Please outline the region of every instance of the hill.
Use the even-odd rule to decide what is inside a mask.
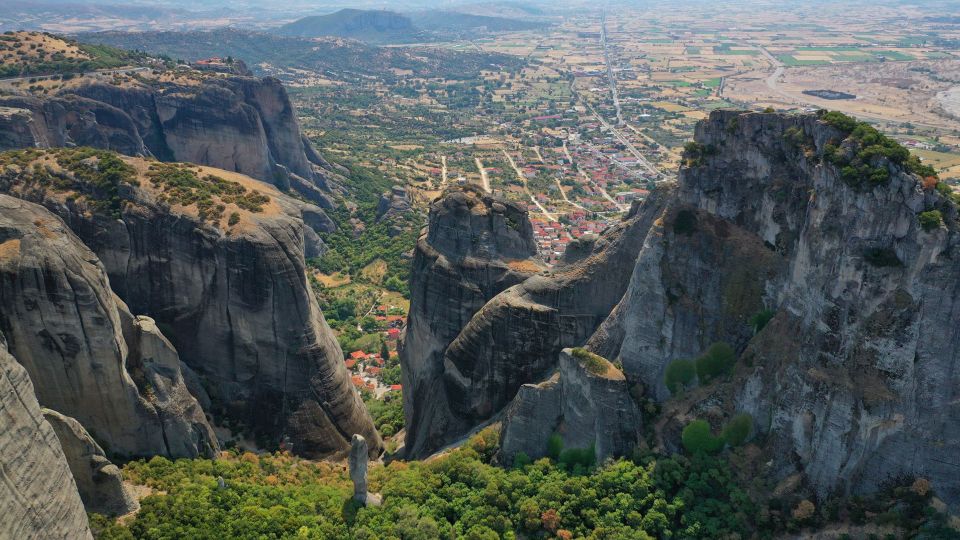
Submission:
[[[209,31],[102,32],[79,35],[80,42],[145,51],[190,61],[217,56],[242,59],[256,75],[271,75],[287,81],[302,81],[307,71],[327,79],[353,81],[369,76],[375,76],[388,83],[398,79],[395,70],[409,70],[416,76],[462,79],[473,76],[486,69],[510,69],[522,63],[515,57],[501,54],[451,51],[437,48],[401,47],[376,47],[357,41],[334,38],[320,40],[228,28]]]
[[[10,32],[0,34],[0,78],[55,74],[69,74],[104,69],[141,65],[150,60],[155,60],[142,53],[119,49],[108,46],[78,43],[77,41],[46,33],[36,32]]]
[[[370,43],[404,42],[423,38],[424,34],[414,24],[409,17],[391,11],[376,10],[343,9],[332,14],[306,17],[280,27],[277,31],[280,35],[300,37],[314,37],[331,36],[355,39]]]
[[[441,36],[452,34],[470,34],[481,31],[494,32],[505,32],[531,30],[548,26],[545,22],[473,14],[456,11],[431,10],[413,13],[410,16],[415,24],[421,28],[435,33]]]

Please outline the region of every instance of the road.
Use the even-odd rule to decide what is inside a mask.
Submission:
[[[601,16],[601,43],[603,50],[606,67],[608,83],[616,111],[617,121],[617,125],[623,125],[624,121],[615,78],[612,65],[610,59],[607,35],[606,18],[605,10]]]
[[[483,190],[487,193],[491,193],[491,189],[488,175],[486,170],[481,161],[478,157],[475,157],[475,163],[481,176]]]
[[[445,155],[441,155],[441,188],[445,188],[448,183],[448,174],[447,159]]]
[[[596,119],[616,137],[638,161],[649,173],[655,177],[661,176],[660,173],[643,155],[623,133],[604,119],[590,104],[585,104],[589,109]]]
[[[511,167],[515,172],[518,178],[522,183],[525,191],[531,201],[544,215],[548,221],[555,221],[556,217],[552,214],[548,212],[546,208],[536,199],[530,191],[527,184],[527,180],[509,153],[505,149],[501,148],[502,153],[508,161]]]

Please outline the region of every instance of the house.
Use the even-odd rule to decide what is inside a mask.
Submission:
[[[366,373],[373,376],[377,376],[381,373],[381,368],[373,366],[368,366],[365,370]]]
[[[347,359],[349,360],[345,360],[345,366],[348,370],[352,370],[356,367],[357,363],[357,361],[352,359]]]
[[[390,328],[387,332],[387,339],[392,341],[398,339],[400,334],[400,330],[397,328]]]
[[[358,350],[350,353],[350,359],[358,361],[361,360],[365,359],[367,357],[367,353],[363,351]]]
[[[390,386],[390,390],[393,391],[401,391],[402,387],[403,386],[399,384],[395,384]]]

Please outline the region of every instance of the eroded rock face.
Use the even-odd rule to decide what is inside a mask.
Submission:
[[[457,334],[444,349],[441,341],[434,342],[434,356],[443,360],[431,363],[437,378],[442,378],[444,399],[435,399],[437,384],[431,385],[433,395],[427,399],[405,393],[405,399],[418,401],[404,410],[415,411],[419,408],[431,410],[431,441],[407,449],[413,456],[426,454],[462,436],[471,428],[491,418],[505,407],[523,385],[540,381],[556,369],[558,354],[563,348],[583,344],[597,328],[622,296],[646,231],[662,210],[665,196],[656,193],[645,206],[635,206],[624,221],[610,228],[602,237],[585,244],[574,262],[559,266],[547,275],[534,275],[488,299],[481,308],[462,314],[470,317],[467,323],[452,324],[451,318],[437,318],[432,324],[448,324],[446,335]],[[413,295],[408,337],[418,329],[413,313],[420,310],[422,319],[433,317],[431,304]],[[419,428],[410,424],[411,415],[407,412],[408,445]]]
[[[590,367],[573,355],[569,348],[560,352],[558,372],[542,383],[523,385],[505,412],[501,434],[501,460],[509,465],[521,451],[533,460],[547,455],[548,439],[556,432],[566,449],[593,449],[598,463],[610,457],[625,455],[635,448],[641,439],[642,416],[628,389],[628,384],[622,372],[604,359],[597,358],[595,366]]]
[[[518,205],[495,199],[473,188],[452,189],[432,204],[426,233],[418,240],[411,275],[411,309],[405,335],[400,347],[404,393],[404,405],[407,431],[406,450],[408,456],[418,456],[438,448],[456,423],[458,432],[466,427],[449,414],[445,385],[442,380],[444,350],[471,318],[488,300],[501,291],[525,279],[541,268],[534,260],[536,248],[526,211]]]
[[[330,169],[302,135],[294,109],[282,84],[274,78],[209,77],[196,87],[167,84],[125,87],[96,83],[73,89],[71,93],[43,99],[19,96],[0,97],[0,106],[30,111],[32,130],[17,137],[0,138],[0,150],[31,147],[89,146],[113,150],[130,156],[152,156],[164,161],[190,162],[242,173],[272,184],[283,190],[292,189],[325,208],[332,206],[327,179]],[[0,114],[0,127],[7,123]]]
[[[697,355],[713,341],[724,340],[743,352],[735,379],[712,390],[709,398],[730,413],[748,411],[776,455],[795,455],[800,469],[821,496],[836,490],[863,492],[896,475],[918,475],[931,479],[939,493],[954,505],[960,502],[960,475],[952,457],[960,448],[960,384],[957,373],[960,330],[952,323],[960,310],[960,268],[954,261],[960,245],[956,208],[915,176],[881,159],[875,165],[888,168],[889,181],[855,186],[842,180],[837,168],[822,158],[829,143],[846,152],[845,134],[810,115],[747,114],[721,110],[697,127],[695,141],[712,151],[681,171],[679,188],[663,221],[648,233],[626,295],[591,345],[623,364],[628,379],[640,380],[658,400],[669,396],[662,382],[665,366],[675,358]],[[776,309],[774,319],[755,338],[747,318],[762,308]],[[942,211],[945,225],[926,231],[919,226],[918,213],[935,208]],[[775,474],[782,477],[794,472],[791,461],[780,460]],[[686,211],[685,226],[675,226],[681,213]]]
[[[38,399],[43,405],[76,417],[113,453],[124,456],[151,456],[192,457],[211,454],[218,449],[217,441],[197,402],[185,388],[180,371],[176,352],[152,325],[148,330],[112,292],[105,270],[98,259],[57,217],[38,205],[0,194],[0,329],[6,336],[10,350],[31,375]]]
[[[78,421],[49,409],[42,409],[43,415],[57,435],[87,512],[113,516],[121,515],[138,510],[139,504],[135,497],[124,485],[120,469],[108,460],[103,450]]]
[[[3,458],[3,480],[0,484],[0,537],[22,539],[92,539],[84,507],[59,441],[53,429],[43,416],[27,371],[8,352],[2,336],[0,334],[0,426],[0,454]],[[5,257],[4,244],[0,244],[0,258]]]
[[[227,416],[252,428],[269,445],[288,439],[297,454],[317,457],[348,450],[352,433],[364,433],[374,454],[381,450],[381,441],[344,367],[342,351],[322,315],[305,274],[304,245],[306,234],[300,203],[253,179],[210,170],[269,196],[270,200],[259,214],[231,206],[224,216],[237,212],[240,221],[232,227],[202,221],[193,207],[175,209],[160,201],[156,186],[141,176],[138,186],[125,183],[119,190],[123,203],[119,219],[63,192],[37,189],[13,169],[0,176],[0,188],[43,204],[60,215],[103,262],[114,290],[137,313],[148,313],[164,331],[183,361],[197,374],[211,400],[215,417]],[[134,320],[128,340],[152,351],[157,345],[157,335]],[[171,373],[175,359],[153,355],[143,366],[154,366],[157,373]],[[49,407],[72,415],[91,430],[84,416],[75,410],[51,403]],[[146,169],[142,160],[127,159],[139,172]],[[92,434],[101,442],[99,429],[93,427]],[[143,354],[131,354],[131,359],[147,358]]]

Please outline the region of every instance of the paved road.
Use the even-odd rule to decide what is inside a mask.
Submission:
[[[587,106],[598,121],[614,135],[640,163],[649,173],[655,176],[660,176],[660,173],[643,155],[623,133],[604,119],[591,105],[587,104]]]
[[[445,188],[448,183],[448,174],[447,159],[445,155],[441,155],[441,162],[442,166],[441,171],[441,188]]]
[[[606,16],[605,11],[601,17],[601,39],[606,67],[608,83],[616,111],[617,121],[618,125],[623,125],[624,121],[615,78],[612,65],[610,59],[607,35]]]

